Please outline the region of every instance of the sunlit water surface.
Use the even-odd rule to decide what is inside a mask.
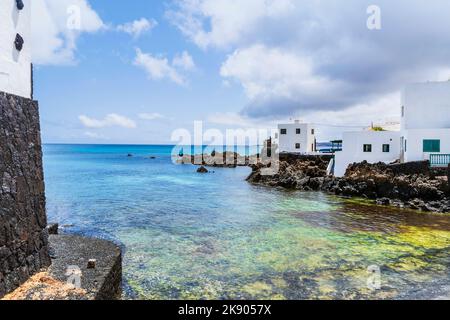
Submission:
[[[44,158],[48,213],[50,221],[60,222],[66,232],[111,239],[124,248],[124,298],[141,299],[283,299],[438,298],[448,296],[450,281],[450,216],[423,214],[367,205],[319,193],[289,192],[282,190],[253,186],[245,182],[250,168],[214,169],[214,173],[199,175],[194,166],[174,166],[170,159],[171,146],[101,146],[45,145]],[[380,268],[380,276],[367,272],[371,265],[373,270]],[[379,279],[382,287],[375,291]]]

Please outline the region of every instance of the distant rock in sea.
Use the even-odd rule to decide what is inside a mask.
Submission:
[[[197,171],[197,173],[208,173],[209,171],[203,166],[201,166]]]

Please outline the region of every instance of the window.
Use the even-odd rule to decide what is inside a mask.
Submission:
[[[405,115],[405,108],[403,105],[401,108],[401,116],[404,117]]]
[[[372,152],[372,145],[370,144],[364,144],[363,149],[364,152]]]
[[[390,144],[383,144],[383,145],[382,149],[384,153],[389,153],[390,151]]]
[[[287,129],[281,129],[280,132],[281,135],[286,135],[287,133]]]
[[[15,48],[19,51],[21,51],[23,48],[24,41],[21,35],[20,34],[16,34],[16,37],[14,42],[15,46]]]
[[[315,129],[312,129],[311,132],[312,135],[316,134],[315,133]]]
[[[24,8],[24,4],[22,0],[16,0],[17,9],[20,10],[22,10]]]
[[[296,143],[295,147],[296,149],[300,149],[301,147],[300,143]]]
[[[440,152],[440,140],[423,140],[423,152],[438,153]]]
[[[297,128],[296,130],[296,134],[299,135],[301,134],[301,129]]]

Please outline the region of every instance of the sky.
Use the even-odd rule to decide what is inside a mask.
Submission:
[[[43,143],[142,144],[170,144],[173,131],[182,128],[193,131],[194,121],[203,121],[204,128],[228,129],[269,128],[296,119],[317,124],[318,141],[340,138],[342,132],[358,130],[371,124],[399,120],[402,87],[410,82],[445,81],[450,80],[450,2],[446,0],[423,1],[419,0],[327,0],[127,0],[32,0],[32,34],[35,98],[40,104]]]

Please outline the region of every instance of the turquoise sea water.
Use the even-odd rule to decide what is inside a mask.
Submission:
[[[250,172],[250,168],[214,169],[214,173],[199,175],[193,165],[178,166],[171,162],[171,146],[122,146],[44,145],[44,160],[48,215],[50,221],[61,223],[65,232],[100,237],[116,241],[124,250],[124,298],[141,299],[294,299],[423,298],[448,294],[450,269],[450,217],[409,212],[372,206],[319,193],[292,192],[250,185],[244,180]],[[369,265],[380,267],[381,289],[373,290],[367,286]]]

